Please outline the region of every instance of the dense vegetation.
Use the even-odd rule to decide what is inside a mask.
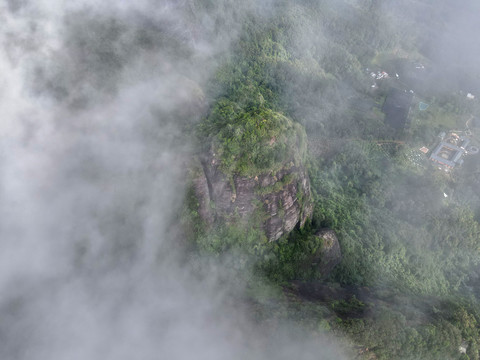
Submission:
[[[260,104],[250,109],[243,109],[236,103],[225,99],[218,101],[209,117],[201,125],[201,132],[207,138],[213,135],[213,152],[220,158],[222,171],[226,174],[235,173],[244,176],[258,175],[266,171],[279,171],[289,159],[295,164],[299,164],[306,157],[306,134],[302,127],[281,114],[264,107]]]
[[[328,286],[370,290],[365,302],[353,296],[310,303],[297,297],[293,300],[283,293],[275,295],[288,313],[317,307],[315,324],[325,331],[346,334],[367,359],[373,353],[380,359],[479,359],[480,325],[479,281],[475,274],[480,261],[480,213],[478,187],[478,160],[472,160],[449,176],[437,170],[415,149],[420,144],[432,144],[439,130],[445,131],[463,123],[458,119],[476,110],[454,89],[448,93],[436,80],[420,85],[421,99],[428,99],[431,108],[425,112],[412,111],[412,128],[402,135],[400,144],[380,142],[399,138],[384,125],[380,108],[391,82],[385,82],[373,93],[367,68],[395,67],[399,60],[411,59],[436,66],[429,43],[437,41],[437,35],[429,29],[442,30],[444,15],[452,8],[447,0],[432,6],[429,1],[408,1],[404,7],[381,7],[382,1],[305,1],[293,4],[280,3],[266,19],[263,14],[249,14],[233,47],[233,53],[225,57],[207,92],[211,105],[209,113],[195,131],[201,143],[219,155],[223,172],[249,176],[277,170],[288,160],[308,164],[315,204],[312,223],[274,243],[268,243],[259,232],[234,224],[220,225],[210,231],[197,230],[197,246],[208,253],[234,255],[237,269],[252,269],[253,276],[288,289],[293,280],[313,281],[324,278],[311,263],[311,256],[322,247],[322,240],[313,235],[320,228],[333,228],[339,236],[343,259],[328,279]],[[305,127],[310,141],[321,141],[325,149],[320,153],[311,153],[307,161]],[[258,317],[278,316],[278,309],[269,305],[259,310]],[[397,26],[411,13],[418,16],[406,31]],[[430,9],[426,31],[422,14]],[[468,353],[462,355],[458,350],[463,341]],[[312,320],[299,319],[309,327]],[[195,213],[195,203],[189,209]]]

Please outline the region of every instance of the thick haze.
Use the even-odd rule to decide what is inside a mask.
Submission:
[[[184,172],[189,150],[180,129],[201,114],[204,100],[200,87],[213,73],[215,54],[228,48],[237,26],[231,19],[238,19],[250,6],[229,13],[227,3],[210,6],[209,15],[196,13],[193,3],[169,1],[152,2],[84,1],[80,2],[9,0],[0,4],[0,67],[1,71],[0,104],[2,111],[0,157],[0,238],[0,359],[70,359],[192,359],[301,358],[340,358],[339,352],[324,342],[294,339],[276,325],[276,336],[269,336],[270,329],[254,327],[247,318],[247,313],[234,299],[242,290],[229,276],[228,270],[217,265],[186,265],[175,249],[181,230],[171,222],[182,203]],[[218,18],[231,22],[231,34],[212,37]]]
[[[252,324],[250,310],[241,300],[244,286],[224,263],[186,257],[181,251],[183,234],[177,220],[182,205],[185,175],[191,148],[183,129],[199,120],[208,105],[203,91],[219,65],[219,54],[227,53],[250,12],[268,19],[274,1],[204,1],[202,9],[195,1],[159,0],[120,1],[4,0],[0,6],[0,196],[0,359],[37,360],[210,359],[341,359],[346,357],[332,339],[312,339],[287,324]],[[446,16],[444,24],[433,24],[427,31],[439,31],[436,42],[423,45],[440,69],[453,69],[444,75],[455,81],[455,66],[475,71],[470,84],[459,81],[461,90],[474,92],[479,83],[478,44],[474,40],[478,33],[477,6],[471,2]],[[295,94],[301,106],[291,105],[306,126],[343,117],[352,89],[345,83],[335,89],[305,91],[301,80],[287,84],[285,94]],[[300,58],[327,56],[331,53],[323,48],[328,36],[311,23],[299,23],[294,34]],[[398,13],[405,23],[422,13],[420,9],[384,2],[383,10]],[[409,25],[393,24],[396,29]]]

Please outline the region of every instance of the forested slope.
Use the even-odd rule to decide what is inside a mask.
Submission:
[[[248,13],[229,52],[220,57],[219,68],[206,91],[209,109],[201,122],[190,129],[201,153],[212,151],[216,154],[219,168],[226,177],[274,175],[288,163],[305,168],[310,178],[314,214],[305,226],[270,243],[259,231],[232,218],[214,221],[208,226],[198,214],[200,205],[192,192],[186,212],[193,240],[200,250],[217,254],[233,254],[242,259],[240,268],[284,290],[277,301],[291,311],[292,302],[301,309],[326,306],[330,311],[318,315],[318,323],[331,331],[344,334],[361,348],[360,357],[389,359],[478,359],[479,327],[478,279],[476,275],[480,259],[479,205],[474,177],[466,176],[478,170],[478,159],[469,159],[465,166],[449,174],[439,171],[417,151],[420,144],[434,141],[438,130],[449,131],[445,124],[460,125],[478,105],[465,102],[458,79],[467,73],[478,77],[479,68],[469,67],[451,77],[452,70],[438,55],[440,38],[455,20],[455,5],[448,1],[434,3],[425,0],[396,3],[385,1],[322,1],[278,2],[269,12]],[[421,63],[431,70],[419,86],[420,92],[410,114],[413,118],[412,127],[398,135],[384,124],[381,108],[390,87],[408,86],[393,79],[380,82],[373,91],[370,72],[390,68],[394,71],[399,61],[414,67]],[[325,227],[336,231],[343,259],[331,274],[322,274],[312,257],[322,248],[324,240],[314,234]],[[327,287],[349,289],[345,294],[307,300],[298,290],[298,284],[312,284],[321,281]],[[421,99],[430,103],[432,113],[420,113],[414,108]],[[321,151],[307,154],[303,141],[321,143]],[[264,316],[279,316],[275,309],[263,306]],[[217,31],[223,31],[229,24],[219,24]],[[467,354],[458,352],[463,341]],[[200,2],[197,6],[215,6]],[[298,202],[304,194],[296,193]],[[429,122],[419,122],[430,116]]]

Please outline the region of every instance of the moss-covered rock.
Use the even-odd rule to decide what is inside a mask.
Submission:
[[[247,115],[227,115],[233,110],[227,106],[215,109],[213,116],[221,116],[214,123],[211,118],[203,125],[217,135],[210,137],[211,143],[210,149],[200,156],[201,167],[202,171],[196,173],[194,181],[196,193],[200,204],[200,213],[206,224],[239,220],[262,229],[268,239],[273,241],[288,233],[298,225],[302,227],[311,216],[313,207],[311,201],[310,182],[303,163],[306,152],[305,132],[303,128],[286,117],[270,110],[255,111]],[[214,132],[213,128],[223,121],[223,127]],[[215,206],[207,206],[213,202]],[[233,122],[228,123],[227,117]]]

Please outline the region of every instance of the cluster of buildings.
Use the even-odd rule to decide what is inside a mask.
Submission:
[[[427,155],[430,152],[429,159],[442,169],[448,171],[464,163],[464,155],[478,154],[480,150],[477,146],[472,146],[470,138],[472,132],[469,128],[480,128],[480,118],[472,117],[467,124],[467,130],[459,132],[452,131],[448,133],[439,133],[440,141],[432,151],[425,147],[421,147],[420,151]],[[389,90],[381,110],[385,115],[385,123],[394,131],[393,136],[402,136],[403,130],[409,129],[411,120],[409,115],[415,94],[413,90],[406,90],[392,86]],[[389,74],[384,71],[380,71],[376,72],[366,69],[374,80],[389,79]],[[415,63],[415,70],[424,72],[425,68],[424,64]],[[419,102],[419,110],[424,112],[429,106],[427,103]],[[468,93],[467,98],[472,100],[476,97],[472,94]],[[399,75],[395,74],[398,80]],[[375,83],[372,87],[377,87]]]
[[[470,155],[479,153],[480,149],[472,145],[469,137],[471,130],[457,133],[452,131],[448,134],[444,132],[439,134],[440,141],[430,154],[429,159],[445,171],[449,171],[463,163],[465,155]],[[382,110],[385,114],[385,123],[395,130],[400,131],[407,129],[410,125],[410,120],[409,115],[414,95],[412,91],[401,90],[396,88],[391,88],[383,105]],[[419,150],[427,155],[429,148],[423,147]],[[471,122],[473,126],[473,120],[478,120],[475,117]]]
[[[378,80],[387,79],[389,78],[389,74],[387,72],[383,71],[379,71],[375,72],[376,71],[369,71],[371,70],[367,68],[366,70],[374,80]],[[373,88],[377,88],[377,84],[375,81],[371,87]],[[397,79],[399,76],[397,73],[396,75]]]
[[[370,73],[370,76],[377,80],[382,80],[380,79],[388,78],[389,76],[389,74],[384,71],[378,71],[377,73],[373,72]]]
[[[448,134],[442,133],[439,135],[441,139],[440,143],[436,146],[430,155],[429,159],[445,170],[449,170],[463,163],[463,156],[467,154],[475,154],[479,152],[478,148],[470,145],[470,139],[465,136],[459,135],[456,133],[452,132]]]

